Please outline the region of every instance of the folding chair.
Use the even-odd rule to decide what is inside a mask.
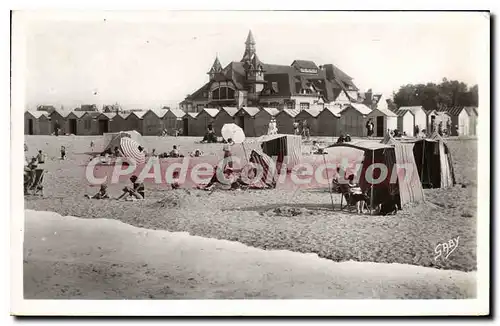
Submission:
[[[31,183],[32,184],[28,186],[27,190],[27,194],[36,195],[40,192],[40,193],[43,197],[43,179],[44,181],[45,170],[41,169],[36,169],[34,178]]]
[[[340,211],[346,208],[349,210],[353,208],[354,204],[351,199],[352,193],[350,188],[349,185],[345,184],[339,184],[338,187],[339,192],[341,195]],[[343,206],[343,203],[345,197],[346,204],[347,205]]]

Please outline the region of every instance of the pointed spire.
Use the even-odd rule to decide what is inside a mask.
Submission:
[[[263,68],[262,62],[260,60],[257,55],[258,54],[254,54],[251,62],[253,67],[253,69],[258,70]]]
[[[216,57],[212,66],[209,72],[209,74],[212,73],[217,73],[223,71],[222,66],[219,60],[218,55],[216,55]]]
[[[251,30],[249,30],[249,31],[246,42],[244,43],[248,45],[249,44],[255,45],[256,44]]]

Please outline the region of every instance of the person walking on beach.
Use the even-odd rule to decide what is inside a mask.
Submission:
[[[297,135],[301,134],[300,133],[299,127],[299,123],[295,120],[293,123],[294,134]]]
[[[374,130],[374,125],[372,119],[370,118],[367,123],[366,126],[367,131],[367,135],[368,137],[372,137]]]
[[[310,132],[307,120],[303,120],[302,123],[302,136],[307,140],[311,139],[310,138]]]

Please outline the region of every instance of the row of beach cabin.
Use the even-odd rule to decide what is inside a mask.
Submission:
[[[25,134],[34,135],[47,135],[54,134],[56,129],[60,129],[60,134],[87,135],[100,135],[107,132],[115,132],[127,130],[136,130],[146,136],[159,136],[166,130],[172,136],[177,129],[180,135],[202,137],[210,124],[218,134],[225,123],[235,123],[241,127],[247,136],[254,137],[267,134],[269,122],[273,117],[276,121],[279,133],[294,134],[293,123],[307,121],[311,136],[338,136],[342,134],[348,134],[354,137],[362,137],[367,135],[366,124],[370,118],[374,125],[374,136],[383,137],[390,131],[397,129],[408,136],[414,136],[417,131],[450,130],[453,136],[476,136],[478,108],[466,107],[426,111],[420,106],[400,108],[395,112],[385,108],[371,109],[364,104],[353,103],[341,106],[300,110],[249,107],[237,108],[233,107],[207,108],[198,113],[186,113],[178,109],[155,109],[126,113],[109,113],[56,110],[50,114],[44,111],[25,111]]]

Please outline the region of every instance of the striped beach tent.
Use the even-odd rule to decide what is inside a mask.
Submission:
[[[129,132],[122,132],[111,134],[105,134],[105,141],[109,139],[109,142],[103,151],[111,150],[113,152],[115,147],[118,147],[126,158],[133,159],[136,164],[143,164],[145,161],[145,155],[144,150],[138,149],[142,144],[138,141],[140,137],[137,132],[133,131]]]
[[[254,143],[256,142],[261,143],[261,147],[264,153],[271,157],[276,157],[278,171],[281,171],[281,164],[286,164],[287,170],[292,170],[294,166],[300,163],[302,158],[302,140],[301,136],[284,134],[278,134],[276,135],[265,135],[249,141],[248,143]]]
[[[448,188],[453,187],[456,183],[452,159],[450,151],[444,139],[439,135],[437,131],[434,131],[430,137],[423,139],[419,138],[409,139],[401,139],[400,144],[411,144],[414,158],[420,178],[421,183],[424,188]]]
[[[372,208],[384,202],[394,194],[398,193],[401,206],[413,202],[419,202],[424,201],[424,194],[417,174],[416,179],[414,173],[417,169],[411,152],[409,148],[401,145],[369,141],[359,141],[334,144],[328,147],[328,151],[341,147],[349,148],[353,150],[360,150],[365,152],[361,162],[362,166],[359,172],[359,184],[363,191],[368,191],[370,198]],[[384,177],[380,168],[373,168],[377,165],[383,164],[387,169]],[[376,182],[370,181],[372,177],[374,180],[383,179]],[[406,171],[411,172],[407,178]],[[393,181],[393,175],[397,177]],[[400,169],[404,166],[404,170]]]

